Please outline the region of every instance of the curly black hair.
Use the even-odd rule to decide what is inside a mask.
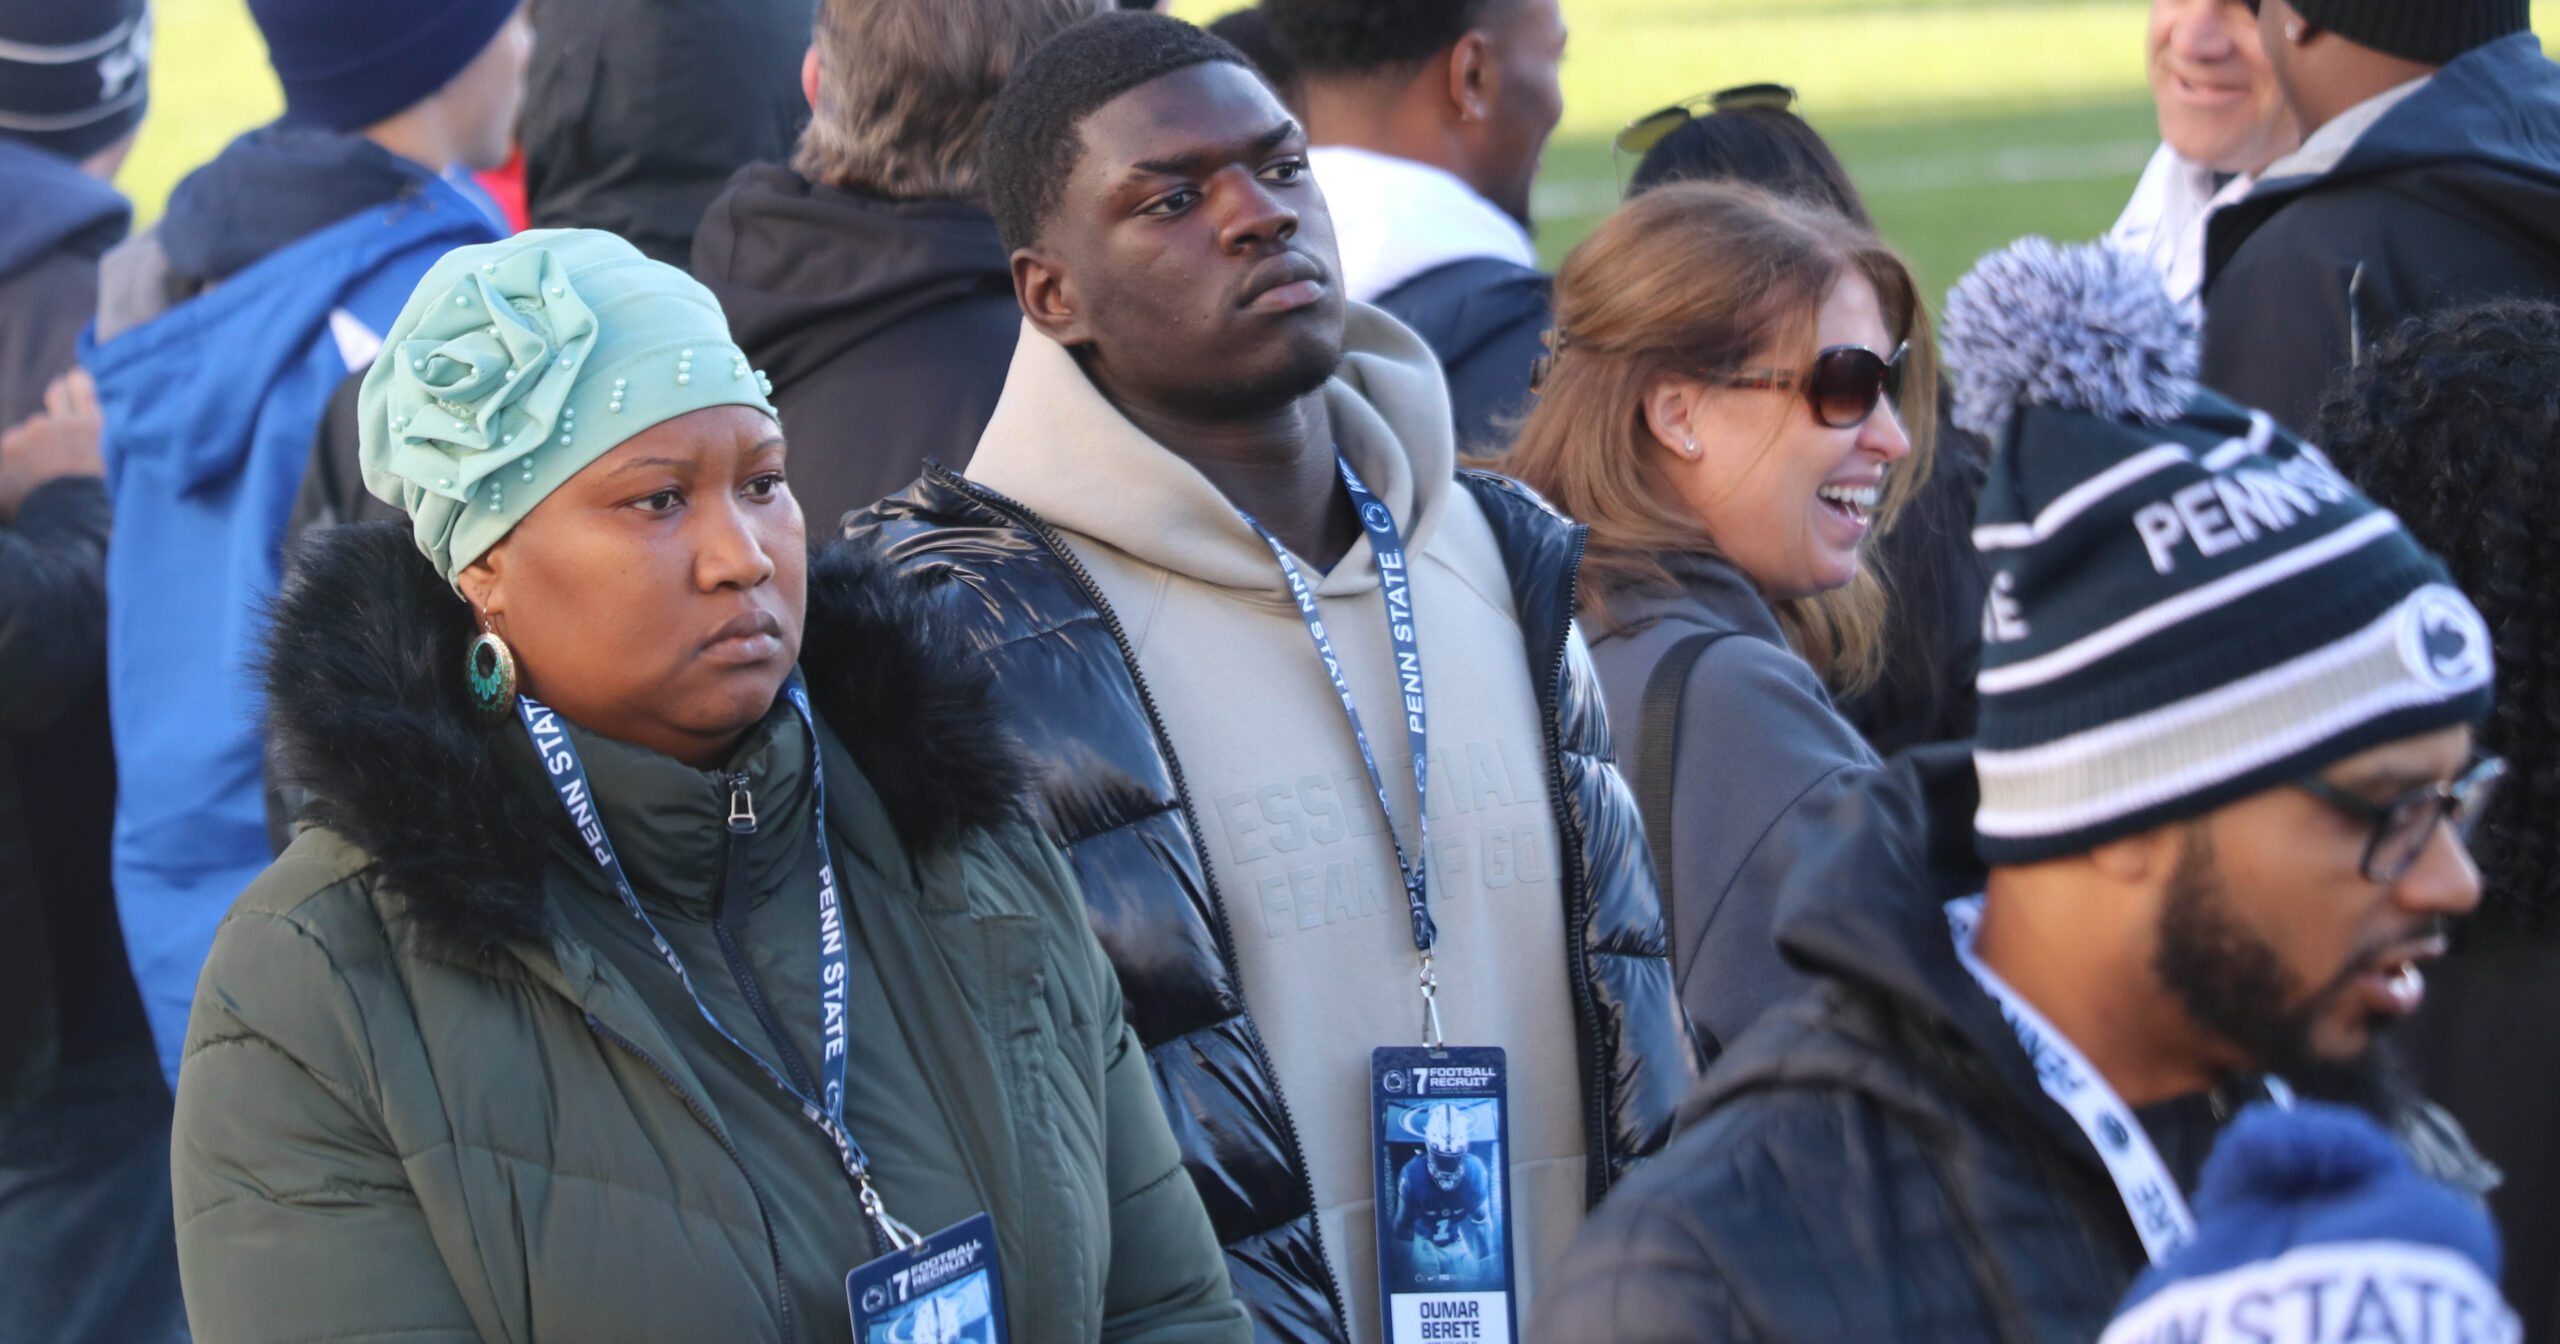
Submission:
[[[1417,65],[1455,44],[1501,0],[1263,0],[1262,6],[1279,47],[1308,75],[1364,74]]]
[[[2410,319],[2388,334],[2358,366],[2331,380],[2314,437],[2344,471],[2442,559],[2491,626],[2497,668],[2498,696],[2480,743],[2508,760],[2509,775],[2471,842],[2484,877],[2485,898],[2467,936],[2488,940],[2549,942],[2560,934],[2560,716],[2560,529],[2551,521],[2560,515],[2560,304],[2502,300]]]
[[[983,179],[1001,239],[1008,251],[1032,245],[1059,202],[1061,190],[1082,156],[1081,126],[1090,115],[1129,90],[1173,72],[1198,65],[1223,62],[1254,71],[1251,61],[1231,44],[1181,20],[1141,10],[1110,11],[1061,30],[1021,64],[999,92],[985,130]]]

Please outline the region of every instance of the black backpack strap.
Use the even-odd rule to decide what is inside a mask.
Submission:
[[[1655,870],[1666,936],[1676,964],[1679,946],[1673,926],[1673,796],[1678,760],[1677,737],[1682,707],[1682,693],[1694,664],[1710,646],[1736,631],[1713,631],[1689,635],[1675,642],[1657,663],[1647,679],[1636,728],[1638,746],[1633,783]]]

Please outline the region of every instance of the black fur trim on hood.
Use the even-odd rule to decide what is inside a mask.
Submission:
[[[301,819],[339,832],[370,854],[418,927],[431,939],[467,956],[486,956],[502,944],[545,937],[538,875],[546,862],[545,832],[558,810],[501,767],[502,734],[518,733],[513,716],[492,720],[473,707],[464,676],[464,650],[476,631],[469,611],[416,549],[404,520],[320,529],[295,546],[277,599],[263,664],[272,768],[307,796]],[[960,641],[935,629],[929,584],[894,575],[879,561],[840,545],[812,557],[802,665],[814,703],[872,784],[903,843],[916,852],[947,845],[965,832],[1020,816],[1031,774],[991,703],[992,672]]]

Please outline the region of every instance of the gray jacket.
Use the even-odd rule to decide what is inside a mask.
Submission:
[[[1685,677],[1673,775],[1670,900],[1675,972],[1684,1008],[1720,1046],[1731,1041],[1766,1009],[1806,983],[1781,959],[1771,936],[1773,907],[1780,885],[1799,859],[1825,843],[1820,818],[1829,804],[1881,764],[1875,753],[1838,713],[1812,669],[1790,649],[1769,605],[1738,570],[1716,558],[1686,555],[1669,558],[1677,591],[1617,593],[1608,601],[1612,627],[1590,642],[1622,763],[1630,778],[1643,779],[1653,744],[1645,740],[1643,697],[1657,663],[1683,638],[1702,633],[1720,636],[1700,654]]]

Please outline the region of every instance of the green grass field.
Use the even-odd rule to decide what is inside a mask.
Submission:
[[[1913,259],[1931,293],[1942,292],[1981,252],[2027,232],[2069,238],[2094,236],[2114,219],[2155,140],[2140,54],[2146,0],[1561,0],[1573,34],[1564,73],[1568,109],[1543,166],[1537,200],[1540,252],[1553,265],[1616,200],[1617,176],[1608,140],[1627,119],[1704,90],[1769,79],[1798,87],[1805,115],[1833,141],[1892,241]],[[242,0],[158,0],[152,114],[121,182],[149,218],[177,180],[239,131],[274,116],[282,104]],[[1243,0],[1177,0],[1174,12],[1195,20],[1212,19]]]

